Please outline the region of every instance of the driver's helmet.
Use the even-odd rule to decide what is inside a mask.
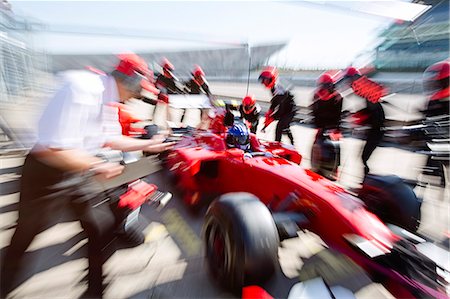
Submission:
[[[274,87],[278,78],[278,71],[275,67],[269,66],[263,69],[258,79],[260,83],[262,83],[265,87],[270,89]]]
[[[243,111],[245,114],[249,114],[253,112],[253,111],[256,107],[256,100],[253,96],[249,95],[242,100],[242,105]]]
[[[229,128],[227,134],[226,139],[226,143],[229,149],[230,148],[237,148],[246,151],[250,150],[250,141],[249,132],[247,126],[243,123],[239,122],[235,122],[233,126]]]
[[[438,100],[449,97],[449,88],[450,66],[450,61],[447,60],[436,63],[428,67],[425,71],[423,77],[423,85],[424,91],[430,98],[430,100]]]

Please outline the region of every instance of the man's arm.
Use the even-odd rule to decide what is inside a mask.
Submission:
[[[101,173],[107,178],[120,174],[123,168],[122,166],[110,163],[103,163],[104,161],[97,157],[93,156],[82,150],[76,149],[59,149],[42,147],[34,153],[46,164],[64,171],[73,172],[82,172],[92,170],[97,173]],[[170,149],[176,142],[172,142],[162,143],[166,139],[161,135],[157,135],[156,138],[149,140],[143,140],[131,138],[132,137],[122,136],[106,144],[113,149],[125,151],[131,151],[142,150],[147,152],[156,153]]]
[[[279,115],[282,98],[278,95],[276,95],[272,98],[271,103],[271,105],[269,109],[268,114],[270,111],[270,114],[266,115],[272,118],[274,118]]]
[[[245,114],[244,113],[242,103],[239,107],[239,109],[238,109],[240,113],[240,118],[244,119],[245,118]]]
[[[105,144],[107,146],[113,149],[123,151],[125,152],[130,151],[137,151],[141,150],[147,152],[155,153],[163,151],[171,148],[175,143],[171,142],[164,143],[165,137],[161,135],[156,135],[151,139],[147,140],[143,139],[138,139],[126,136],[121,136],[110,141]]]

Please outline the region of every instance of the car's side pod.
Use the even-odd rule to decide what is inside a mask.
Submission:
[[[279,236],[280,240],[281,241],[286,239],[298,237],[297,232],[302,228],[306,226],[310,222],[305,215],[295,212],[278,212],[272,214]]]
[[[297,201],[300,195],[297,191],[295,191],[288,194],[286,198],[281,201],[275,206],[270,203],[268,207],[272,214],[279,235],[280,241],[291,238],[298,237],[297,232],[305,227],[310,223],[307,217],[301,213],[289,211],[289,207]]]

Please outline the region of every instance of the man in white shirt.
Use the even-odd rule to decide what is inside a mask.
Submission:
[[[88,255],[89,265],[88,282],[89,286],[86,294],[90,297],[98,298],[102,296],[102,267],[103,259],[102,250],[106,236],[114,229],[114,222],[100,219],[93,215],[92,202],[98,195],[89,189],[91,177],[86,173],[95,173],[98,177],[109,178],[122,173],[123,166],[113,163],[106,163],[95,156],[104,146],[123,151],[141,150],[155,153],[168,149],[173,143],[163,143],[164,137],[159,135],[149,140],[141,140],[122,136],[116,108],[105,104],[116,101],[123,102],[140,94],[148,67],[145,61],[135,54],[119,55],[120,62],[110,75],[102,75],[84,71],[72,71],[64,74],[62,86],[55,94],[44,111],[38,126],[38,141],[26,159],[23,168],[19,206],[19,216],[16,230],[3,258],[0,291],[3,298],[12,288],[19,270],[24,253],[36,235],[43,229],[50,219],[60,214],[63,208],[70,207],[78,217],[88,237]]]

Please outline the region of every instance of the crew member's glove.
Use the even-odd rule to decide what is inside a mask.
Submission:
[[[369,114],[367,113],[367,109],[363,109],[353,114],[352,118],[354,123],[357,125],[363,126],[363,125],[367,124],[367,123],[369,119]]]
[[[272,116],[273,113],[271,109],[269,109],[265,115],[264,127],[263,128],[261,131],[264,133],[265,133],[265,129],[274,121],[274,118]]]

